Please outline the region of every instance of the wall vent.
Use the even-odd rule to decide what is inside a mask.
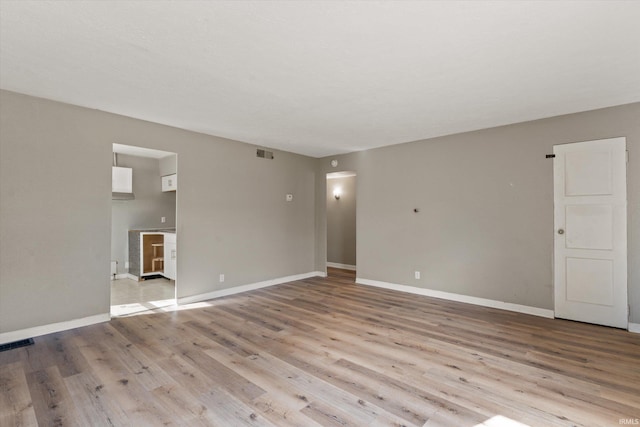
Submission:
[[[26,339],[14,342],[4,344],[0,345],[0,352],[2,352],[19,348],[27,346],[33,345],[34,343],[33,339],[29,338],[30,339]]]
[[[262,149],[257,149],[256,155],[260,158],[270,159],[274,159],[273,152]]]

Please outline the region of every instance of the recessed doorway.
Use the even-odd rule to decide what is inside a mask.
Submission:
[[[113,163],[111,261],[111,316],[118,317],[174,305],[176,301],[177,249],[176,219],[177,215],[177,157],[176,153],[113,143]]]
[[[357,263],[356,256],[356,172],[344,172],[327,173],[326,189],[327,187],[326,202],[327,242],[327,269],[335,269],[355,271]]]

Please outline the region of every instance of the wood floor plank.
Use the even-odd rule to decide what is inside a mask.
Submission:
[[[295,391],[297,397],[301,400],[312,403],[319,401],[348,413],[355,417],[359,417],[360,421],[357,425],[369,424],[377,419],[384,419],[400,425],[414,425],[407,421],[407,415],[403,414],[399,416],[379,405],[379,399],[375,398],[369,399],[358,393],[353,393],[348,389],[337,386],[314,372],[306,369],[303,365],[297,366],[282,358],[263,353],[250,358],[253,364],[264,369],[271,369],[275,371],[289,383],[291,389]]]
[[[288,404],[295,409],[297,403],[313,402],[316,390],[320,392],[321,399],[329,399],[332,407],[342,407],[349,413],[362,413],[358,425],[368,424],[378,417],[400,423],[399,418],[394,416],[390,413],[386,414],[384,410],[366,409],[368,403],[357,396],[353,396],[348,393],[343,393],[343,388],[336,388],[331,391],[325,389],[332,386],[319,382],[314,376],[310,376],[304,371],[297,371],[287,364],[282,365],[282,358],[274,358],[267,354],[262,353],[259,346],[251,342],[252,336],[255,340],[256,335],[249,332],[243,332],[243,336],[229,336],[224,340],[224,344],[234,348],[242,347],[246,353],[253,353],[246,357],[242,354],[230,353],[227,366],[232,367],[236,370],[241,369],[244,376],[252,376],[252,372],[258,370],[263,379],[268,381],[267,386],[275,381],[269,374],[275,374],[287,387],[286,399],[294,402]],[[211,349],[206,352],[214,356],[220,354],[219,350]],[[266,328],[270,333],[277,334],[269,328]],[[221,323],[220,316],[217,323]],[[262,335],[257,340],[262,340]],[[378,400],[374,399],[376,405]]]
[[[163,386],[152,391],[153,398],[172,414],[183,414],[181,418],[181,423],[188,426],[209,426],[217,422],[217,416],[207,406],[198,399],[198,395],[194,394],[190,389],[177,385]]]
[[[21,362],[15,362],[0,366],[0,426],[37,426],[37,422],[27,381],[23,367]]]
[[[179,355],[174,353],[170,357],[164,358],[158,361],[158,365],[180,385],[193,393],[201,394],[216,386],[216,382],[214,378],[208,376],[197,367],[189,363]]]
[[[89,372],[85,372],[65,378],[64,381],[75,406],[78,410],[80,419],[84,425],[100,426],[127,426],[129,422],[127,415],[117,402],[113,399],[109,398],[109,390],[104,388],[103,383]]]
[[[145,382],[139,382],[137,376],[124,364],[119,355],[112,351],[109,345],[103,342],[81,347],[81,351],[92,367],[92,371],[99,383],[96,387],[103,393],[104,399],[111,399],[112,404],[120,408],[126,415],[128,425],[161,425],[169,422],[174,415],[169,414],[161,404],[153,398],[152,393],[144,386]]]
[[[124,425],[247,426],[435,426],[460,427],[510,425],[538,427],[615,426],[626,420],[640,419],[640,335],[604,327],[543,318],[354,284],[353,271],[329,269],[330,276],[306,279],[216,299],[196,308],[180,307],[172,311],[157,311],[36,338],[35,345],[0,353],[0,426],[46,425],[117,426]]]
[[[74,333],[56,333],[42,337],[42,341],[46,343],[50,350],[48,353],[51,354],[51,363],[57,367],[62,377],[66,377],[80,373],[89,369],[86,361],[74,343],[73,339]]]
[[[369,422],[364,422],[360,419],[354,417],[349,413],[335,407],[328,405],[321,401],[310,403],[300,412],[324,426],[332,426],[337,427],[348,426],[369,425]]]
[[[61,375],[56,366],[52,366],[43,370],[32,372],[26,375],[32,399],[36,417],[39,425],[75,426],[79,426],[83,425],[78,409],[75,405]]]
[[[500,411],[505,412],[504,406],[497,405],[487,397],[486,393],[479,393],[475,390],[467,395],[462,391],[453,389],[447,384],[438,384],[433,376],[424,374],[420,369],[411,369],[407,366],[402,367],[396,363],[375,365],[375,370],[370,371],[382,373],[373,375],[363,366],[371,363],[371,354],[359,357],[354,353],[351,357],[362,363],[361,369],[356,369],[352,372],[343,376],[361,387],[373,378],[373,384],[384,384],[391,389],[386,394],[380,393],[380,397],[386,399],[390,396],[399,396],[403,398],[402,410],[412,410],[407,404],[411,399],[406,397],[405,392],[418,399],[419,407],[423,410],[429,407],[428,417],[440,410],[443,404],[448,405],[447,412],[457,413],[466,418],[474,419],[481,418],[480,414],[490,415]],[[343,359],[333,364],[326,360],[320,359],[313,367],[310,362],[318,355],[306,353],[301,350],[296,350],[293,354],[279,356],[293,365],[304,365],[304,369],[312,372],[316,375],[322,376],[323,366],[330,366],[329,373],[323,375],[335,377],[338,371],[337,366],[348,366]],[[464,381],[466,387],[468,382],[459,372],[447,379],[448,383]],[[431,388],[437,387],[433,394],[427,393],[424,387],[425,383],[433,384]],[[398,378],[398,382],[385,380],[385,374]],[[502,387],[496,387],[499,393],[503,391]],[[423,379],[419,381],[413,379],[422,377]],[[470,409],[476,413],[469,413]]]
[[[334,363],[306,354],[301,358],[297,357],[297,352],[280,358],[287,362],[328,382],[335,386],[344,390],[355,396],[360,400],[370,402],[405,421],[403,424],[422,425],[426,422],[434,411],[418,394],[413,394],[412,390],[392,388],[387,384],[370,377],[355,375],[347,369],[343,369]]]
[[[281,427],[319,427],[323,425],[308,417],[299,411],[292,408],[283,403],[276,397],[274,398],[269,395],[264,395],[254,399],[253,404],[258,411],[267,419],[274,424]]]
[[[288,408],[293,411],[298,411],[307,405],[306,399],[301,399],[302,394],[293,388],[287,378],[294,375],[292,372],[275,369],[272,365],[266,369],[253,362],[260,356],[256,354],[248,357],[241,357],[237,353],[223,354],[219,351],[214,349],[206,351],[209,354],[215,355],[216,359],[226,366],[253,382],[268,393],[270,398],[276,400]],[[263,397],[259,395],[254,401]]]
[[[225,426],[275,426],[253,408],[240,400],[233,395],[220,388],[215,388],[201,395],[198,399],[207,407],[216,408],[216,411],[211,411],[211,415],[214,419],[214,425]]]
[[[263,389],[236,372],[228,368],[199,349],[187,344],[183,344],[175,348],[182,358],[198,369],[200,375],[205,375],[216,383],[220,389],[231,394],[244,402],[248,402],[265,393]]]
[[[476,331],[455,330],[445,327],[440,327],[436,330],[426,331],[418,320],[403,320],[399,318],[388,316],[384,318],[368,315],[365,308],[362,313],[356,315],[364,321],[374,322],[379,324],[411,331],[420,336],[444,341],[476,351],[496,355],[503,358],[534,366],[543,365],[546,370],[557,370],[558,374],[564,371],[559,367],[568,368],[579,367],[573,371],[576,376],[580,366],[589,362],[577,353],[569,357],[562,357],[564,364],[558,364],[551,354],[545,356],[542,352],[536,360],[528,356],[532,354],[533,346],[522,346],[517,342],[490,339],[487,335]],[[600,383],[608,382],[615,378],[620,380],[609,385],[621,388],[627,387],[629,377],[635,369],[627,370],[624,377],[620,376],[611,377],[607,375],[602,375],[595,365],[595,369],[582,370],[585,379],[594,377]],[[608,372],[615,371],[616,367],[609,367]]]

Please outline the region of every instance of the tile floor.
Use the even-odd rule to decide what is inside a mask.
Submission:
[[[120,279],[111,281],[111,315],[115,317],[122,316],[152,309],[174,305],[175,303],[175,281],[162,278],[139,281],[129,280],[131,279]]]

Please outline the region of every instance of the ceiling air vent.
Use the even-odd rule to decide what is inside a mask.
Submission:
[[[264,150],[265,149],[257,149],[256,155],[260,158],[270,159],[274,159],[273,152]]]

